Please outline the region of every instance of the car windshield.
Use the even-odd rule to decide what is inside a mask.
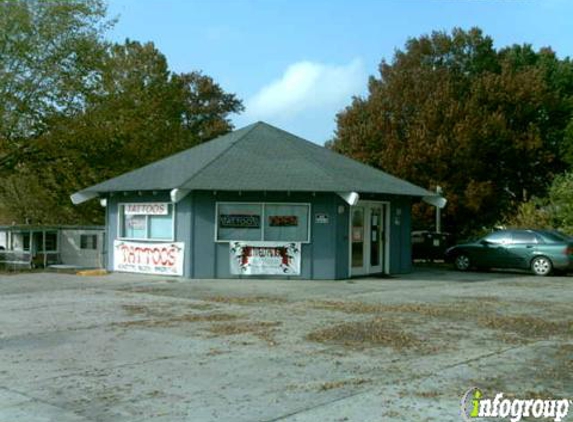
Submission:
[[[489,234],[485,236],[482,240],[483,240],[490,243],[509,243],[511,236],[509,232],[502,230],[498,231],[496,231]]]

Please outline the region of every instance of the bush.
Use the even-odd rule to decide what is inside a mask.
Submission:
[[[569,234],[573,233],[573,172],[557,175],[550,186],[547,198],[533,198],[526,202],[520,204],[515,214],[506,220],[506,225],[510,227],[521,228],[541,228],[545,229],[549,228],[559,230]]]

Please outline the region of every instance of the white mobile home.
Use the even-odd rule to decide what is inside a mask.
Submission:
[[[10,226],[0,226],[0,264],[17,266],[42,267],[47,267],[51,265],[61,265],[86,268],[101,268],[105,261],[105,228],[101,226],[45,226],[14,225]]]

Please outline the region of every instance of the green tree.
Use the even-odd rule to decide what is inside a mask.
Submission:
[[[569,234],[573,234],[573,172],[567,172],[556,177],[550,187],[548,196],[549,210],[554,227]]]
[[[169,71],[165,57],[150,43],[144,45],[129,40],[125,44],[112,46],[106,64],[102,90],[91,97],[85,112],[60,122],[42,139],[40,154],[32,163],[39,173],[42,167],[55,177],[46,180],[46,189],[52,192],[59,192],[58,197],[63,199],[58,210],[60,216],[49,216],[50,220],[64,218],[68,220],[101,221],[101,212],[95,202],[76,207],[69,202],[69,193],[118,175],[226,133],[232,129],[229,114],[240,112],[243,108],[241,101],[233,94],[226,93],[213,79],[198,72],[176,74]]]
[[[85,107],[87,94],[94,89],[105,48],[102,38],[103,33],[113,23],[105,20],[105,5],[102,0],[71,0],[66,2],[53,0],[0,0],[0,220],[23,222],[27,219],[41,220],[42,209],[54,210],[54,195],[43,188],[41,183],[50,178],[45,171],[36,174],[28,163],[33,160],[39,139],[52,127],[53,121],[76,114]]]
[[[38,120],[23,118],[19,127],[27,129],[6,135],[4,154],[0,153],[0,217],[5,221],[23,222],[29,220],[39,223],[102,223],[103,213],[96,201],[77,207],[70,204],[69,195],[75,191],[190,147],[231,130],[230,114],[242,111],[242,102],[233,94],[227,93],[211,78],[198,72],[177,74],[170,71],[165,57],[151,43],[143,44],[129,40],[121,44],[105,43],[99,39],[102,16],[99,2],[71,2],[70,6],[88,5],[99,12],[82,22],[88,27],[79,32],[72,28],[63,38],[71,40],[85,33],[90,34],[93,48],[79,49],[83,45],[70,41],[73,53],[78,56],[95,51],[98,56],[91,63],[90,71],[69,68],[69,75],[55,74],[51,76],[55,84],[63,84],[62,78],[86,82],[61,97],[61,102],[52,104],[49,95],[38,97],[37,104],[46,103],[46,111],[38,114]],[[70,13],[64,2],[50,2],[43,4],[32,2],[32,6],[42,10],[53,7],[46,15],[57,20]],[[32,36],[15,26],[11,37],[27,39]],[[20,88],[14,88],[14,92],[20,93]]]
[[[56,115],[69,114],[82,109],[85,104],[85,97],[97,81],[95,77],[104,48],[101,41],[103,32],[113,23],[105,20],[105,6],[102,0],[0,0],[0,99],[0,153],[19,147],[30,139],[44,132],[49,126],[49,119]]]
[[[370,77],[367,98],[354,98],[351,105],[337,115],[337,130],[331,148],[431,189],[438,185],[443,187],[449,202],[444,214],[447,229],[456,232],[465,232],[477,226],[494,224],[509,209],[534,194],[541,195],[556,173],[565,169],[559,155],[565,128],[572,114],[573,83],[571,62],[559,60],[551,50],[543,49],[537,52],[527,45],[495,50],[492,39],[475,28],[468,31],[454,29],[452,33],[438,32],[408,40],[404,51],[398,50],[390,64],[382,60],[379,77]],[[420,222],[427,225],[433,209],[419,205],[416,210]]]
[[[565,172],[555,177],[545,197],[541,198],[532,198],[520,205],[514,215],[512,215],[506,220],[508,226],[520,228],[553,228],[569,234],[573,234],[573,172]]]

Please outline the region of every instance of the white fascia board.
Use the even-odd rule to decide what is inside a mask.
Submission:
[[[350,205],[353,206],[357,204],[359,200],[359,194],[355,192],[337,192],[338,195]]]
[[[70,196],[71,200],[74,205],[77,205],[99,196],[98,193],[90,192],[80,192],[82,191],[74,193]]]
[[[191,191],[192,190],[175,188],[170,191],[170,196],[171,200],[173,203],[177,203],[181,200],[191,192]]]

